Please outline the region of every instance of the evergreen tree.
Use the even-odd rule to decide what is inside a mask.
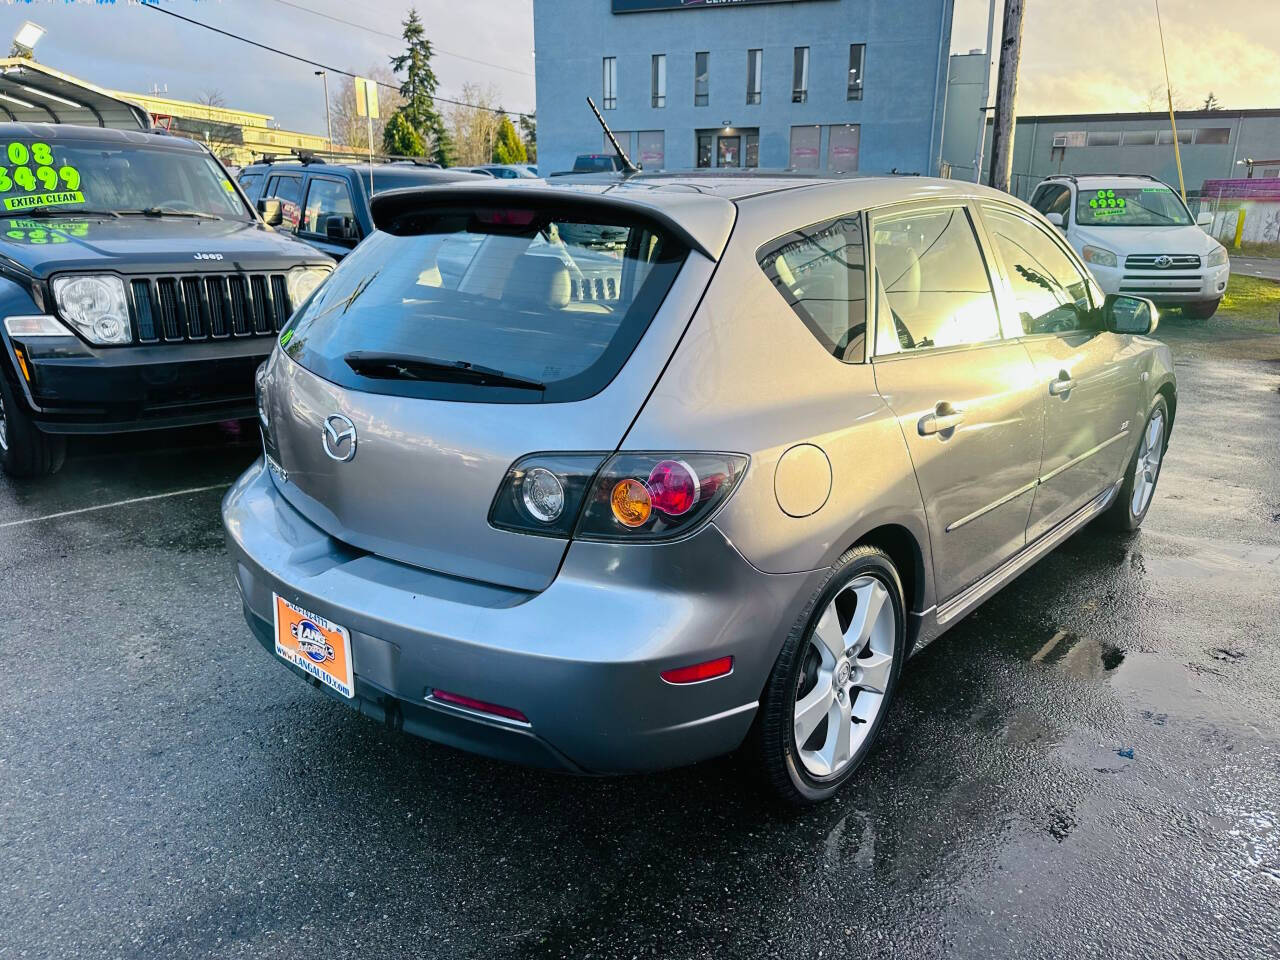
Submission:
[[[416,9],[411,9],[403,25],[403,38],[406,44],[406,52],[389,60],[394,74],[406,74],[399,89],[404,101],[396,112],[429,148],[427,152],[433,160],[445,167],[452,162],[452,144],[443,119],[433,103],[438,81],[431,64],[432,44],[425,36],[425,31]],[[388,149],[391,124],[389,120],[387,132],[384,136],[384,149]]]
[[[526,148],[527,157],[529,162],[536,162],[537,153],[536,138],[536,110],[528,115],[519,116],[519,131]]]
[[[493,151],[493,162],[504,164],[522,164],[528,162],[527,151],[508,115],[502,115]]]
[[[410,124],[402,112],[398,111],[392,115],[385,128],[383,140],[383,151],[389,155],[424,157],[428,151],[422,138]]]

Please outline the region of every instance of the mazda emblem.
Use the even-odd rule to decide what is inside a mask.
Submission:
[[[339,414],[332,414],[323,422],[322,439],[325,452],[332,460],[343,462],[351,461],[356,454],[357,442],[356,429],[354,423],[346,416]]]
[[[1168,255],[1160,255],[1155,258],[1154,264],[1157,268],[1166,269],[1172,265],[1173,261],[1172,257]]]

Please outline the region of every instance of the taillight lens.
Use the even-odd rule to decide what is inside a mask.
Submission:
[[[609,459],[597,477],[574,533],[576,539],[611,541],[664,540],[686,535],[702,524],[727,498],[745,471],[748,460],[742,455],[696,453],[674,454],[644,454],[620,453]]]
[[[490,511],[490,523],[495,527],[523,533],[611,542],[658,541],[687,535],[707,520],[728,497],[745,472],[749,458],[738,454],[698,453],[664,454],[620,453],[608,458],[598,454],[535,454],[521,459],[510,469]]]

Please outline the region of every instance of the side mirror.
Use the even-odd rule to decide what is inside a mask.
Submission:
[[[1213,226],[1214,218],[1212,213],[1205,212],[1198,214],[1196,221],[1197,225],[1203,227],[1208,227]]]
[[[279,226],[283,221],[283,210],[282,203],[279,199],[271,198],[263,198],[258,201],[258,210],[264,222],[269,226]]]
[[[1065,224],[1064,218],[1062,214],[1057,212],[1049,212],[1045,214],[1046,218],[1051,224],[1060,229],[1063,229]]]
[[[1116,333],[1126,334],[1147,335],[1154,333],[1158,326],[1159,316],[1158,311],[1153,302],[1145,298],[1114,294],[1106,295],[1103,307],[1103,318],[1106,329]]]
[[[328,240],[341,243],[350,243],[356,239],[354,225],[349,219],[341,215],[331,215],[325,218],[325,235]]]

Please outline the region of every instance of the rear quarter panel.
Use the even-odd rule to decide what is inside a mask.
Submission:
[[[915,539],[928,571],[929,543],[920,492],[897,420],[877,392],[870,364],[839,362],[822,347],[773,287],[755,259],[759,246],[792,230],[855,210],[833,207],[830,192],[795,191],[742,203],[733,235],[708,290],[681,343],[622,445],[628,449],[715,450],[750,454],[751,463],[738,491],[714,521],[751,563],[766,573],[788,573],[827,567],[867,532],[887,522],[905,527]],[[820,446],[831,466],[831,490],[826,502],[809,516],[789,516],[779,505],[774,481],[780,457],[799,442]],[[918,609],[933,603],[926,583],[916,595]]]

